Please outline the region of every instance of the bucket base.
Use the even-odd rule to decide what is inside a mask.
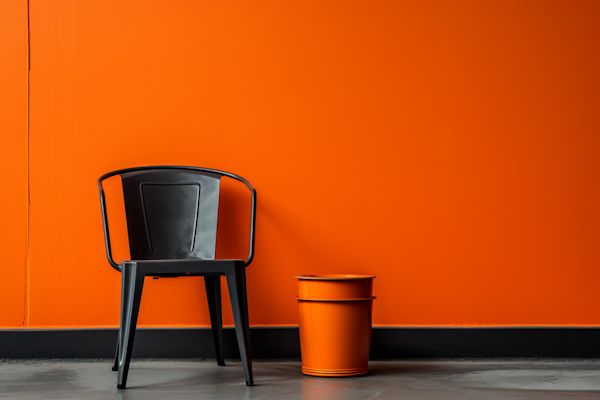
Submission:
[[[319,369],[307,368],[302,365],[302,373],[306,375],[314,376],[327,377],[343,377],[364,375],[364,374],[368,373],[368,366],[363,367],[359,368],[349,369]]]

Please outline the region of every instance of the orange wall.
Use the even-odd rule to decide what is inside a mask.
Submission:
[[[28,138],[28,48],[27,5],[25,1],[0,0],[0,326],[22,325],[27,323],[26,319],[27,245],[28,173],[28,158],[27,154]]]
[[[256,260],[248,270],[250,317],[252,325],[292,325],[297,323],[295,275],[313,273],[375,273],[375,325],[600,325],[597,288],[600,277],[600,1],[337,1],[29,0],[29,24],[31,39],[29,169],[31,208],[28,221],[22,217],[26,164],[20,163],[1,192],[4,202],[7,185],[22,196],[11,204],[10,230],[16,233],[14,257],[2,267],[20,271],[3,296],[12,301],[0,319],[1,326],[77,326],[114,326],[119,322],[120,276],[105,260],[96,178],[107,171],[140,165],[175,164],[209,167],[237,173],[249,179],[259,191]],[[141,325],[208,325],[202,278],[147,280],[141,312]],[[246,196],[226,203],[218,241],[220,256],[245,255],[244,234],[233,231],[236,219],[247,223]],[[15,148],[15,161],[25,160],[22,148],[27,132],[17,118],[2,134]],[[16,22],[2,28],[3,41],[17,40],[15,52],[22,56],[27,32]],[[125,239],[118,197],[112,197],[113,225],[117,241]],[[19,87],[15,86],[12,105],[15,115],[28,112]],[[22,57],[10,57],[12,73],[21,77],[26,72]],[[29,223],[29,257],[24,265],[22,235]],[[242,194],[238,186],[225,185],[225,194]],[[126,258],[126,245],[118,243],[117,258]],[[5,4],[22,8],[26,1],[5,0]]]

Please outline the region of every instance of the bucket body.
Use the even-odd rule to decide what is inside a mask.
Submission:
[[[302,372],[307,375],[324,376],[355,376],[367,373],[371,335],[372,317],[372,281],[375,276],[353,275],[299,275],[299,297],[300,336],[302,363]]]

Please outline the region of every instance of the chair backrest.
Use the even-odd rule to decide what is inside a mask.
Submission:
[[[174,166],[154,166],[127,169],[115,171],[102,176],[98,181],[100,193],[108,261],[117,269],[120,268],[112,259],[102,180],[115,175],[121,175],[123,189],[131,258],[135,260],[180,259],[215,259],[215,254],[220,185],[221,176],[227,176],[244,182],[252,193],[251,238],[249,257],[245,265],[249,265],[253,258],[256,192],[246,179],[227,172],[202,168]]]

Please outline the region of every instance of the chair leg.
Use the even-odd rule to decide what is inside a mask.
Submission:
[[[245,268],[243,264],[238,275],[238,292],[240,295],[240,309],[242,317],[244,321],[243,327],[244,327],[247,339],[248,346],[247,350],[249,357],[250,363],[252,358],[252,352],[250,339],[249,318],[247,298],[247,290]]]
[[[237,340],[247,386],[253,386],[252,366],[250,356],[250,339],[248,321],[245,317],[247,314],[247,303],[241,304],[246,297],[245,293],[245,278],[240,275],[245,274],[245,267],[243,263],[236,263],[234,269],[229,271],[226,276],[234,318]]]
[[[222,316],[221,295],[220,276],[206,276],[204,277],[211,322],[212,331],[215,347],[218,366],[225,366],[224,357],[223,337],[222,328]]]
[[[119,331],[118,338],[117,342],[116,351],[112,368],[112,371],[118,371],[118,361],[119,351],[120,333],[120,328]]]
[[[121,325],[119,339],[118,368],[118,389],[125,389],[131,357],[136,327],[141,300],[144,281],[144,275],[136,263],[124,263],[122,271],[122,294]]]

